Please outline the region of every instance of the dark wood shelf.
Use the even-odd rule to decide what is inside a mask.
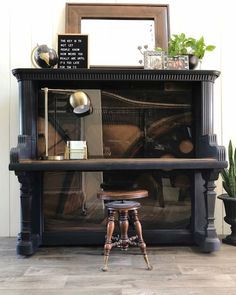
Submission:
[[[50,81],[66,81],[64,80],[75,81],[79,80],[82,81],[129,81],[127,82],[136,81],[147,81],[151,82],[156,81],[204,81],[214,82],[220,75],[220,72],[215,70],[151,70],[136,68],[138,69],[130,68],[112,68],[108,67],[106,68],[78,69],[34,69],[30,68],[26,69],[13,69],[12,72],[18,81],[28,80],[35,81],[45,80]]]
[[[193,170],[200,169],[198,170],[211,169],[221,169],[227,167],[227,161],[219,161],[215,159],[211,158],[200,158],[182,159],[164,158],[166,159],[159,158],[155,158],[141,159],[137,158],[127,159],[121,158],[123,159],[97,159],[75,160],[63,160],[59,161],[55,160],[21,160],[17,163],[12,163],[8,166],[10,170],[19,171],[74,171],[76,170],[81,171],[98,171],[121,170],[157,170],[188,169]]]

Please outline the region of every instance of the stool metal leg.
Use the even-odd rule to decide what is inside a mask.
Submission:
[[[136,209],[134,211],[133,209],[134,223],[135,227],[138,238],[139,247],[140,247],[142,253],[147,266],[147,270],[152,270],[153,268],[150,263],[147,254],[146,249],[146,245],[143,239],[142,232],[142,227],[138,217],[138,213]]]

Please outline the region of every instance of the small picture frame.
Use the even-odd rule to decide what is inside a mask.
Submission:
[[[177,70],[188,70],[189,68],[189,57],[186,55],[179,55],[181,56],[176,56],[172,57],[168,56],[165,56],[164,61],[164,69]]]
[[[144,51],[144,69],[163,69],[164,56],[164,52],[160,51],[150,51],[146,50],[148,51]]]

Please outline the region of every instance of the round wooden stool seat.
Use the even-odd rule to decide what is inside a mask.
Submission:
[[[97,197],[102,200],[114,201],[117,200],[129,200],[143,198],[148,197],[148,191],[146,190],[125,190],[105,191],[102,190],[97,193]]]
[[[108,209],[119,210],[130,210],[130,209],[134,210],[139,208],[140,207],[140,203],[133,201],[114,201],[110,202],[105,204],[105,205]]]
[[[102,190],[97,193],[97,197],[101,200],[108,201],[105,205],[107,209],[108,214],[107,223],[107,230],[106,239],[104,247],[104,265],[102,269],[104,271],[108,271],[108,259],[110,251],[113,247],[119,247],[124,250],[127,250],[129,246],[139,246],[143,255],[148,270],[152,270],[152,266],[150,265],[146,251],[146,245],[143,239],[142,232],[142,227],[138,217],[138,210],[141,206],[139,202],[133,201],[133,199],[136,199],[148,197],[148,190],[118,190],[110,191]],[[120,231],[120,237],[114,239],[113,234],[115,227],[115,215],[118,214],[118,220]],[[137,235],[132,237],[128,237],[128,233],[129,223],[132,221]]]

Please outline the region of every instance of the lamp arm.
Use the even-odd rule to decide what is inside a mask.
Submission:
[[[45,119],[44,129],[45,137],[45,157],[48,158],[48,93],[49,89],[46,87],[41,89],[44,91],[44,107],[45,113],[44,111]]]

